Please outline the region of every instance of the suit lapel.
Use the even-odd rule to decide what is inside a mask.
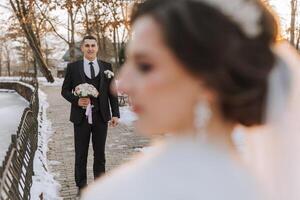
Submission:
[[[79,72],[81,77],[82,83],[85,83],[86,82],[85,78],[84,69],[84,64],[82,59],[79,63],[79,67],[78,65],[79,69]]]

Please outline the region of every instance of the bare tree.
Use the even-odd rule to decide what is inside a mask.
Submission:
[[[31,22],[34,18],[34,0],[29,1],[21,0],[10,0],[10,4],[20,24],[26,38],[34,54],[34,56],[38,64],[41,71],[46,78],[49,82],[54,82],[53,76],[48,68],[47,64],[44,59],[41,49],[39,40],[35,32]]]
[[[50,25],[53,31],[56,35],[57,36],[65,42],[66,42],[69,47],[70,54],[70,58],[71,62],[76,60],[75,49],[76,48],[75,44],[75,40],[76,28],[75,28],[77,20],[78,14],[82,6],[86,4],[85,1],[81,0],[64,0],[58,1],[60,0],[54,0],[53,2],[43,1],[39,3],[44,5],[46,4],[50,6],[50,9],[55,9],[59,7],[67,12],[68,20],[67,30],[68,34],[67,38],[58,32],[57,28],[55,24],[57,20],[48,16],[41,10],[41,6],[38,3],[36,4],[40,10],[41,13],[46,20]]]
[[[300,25],[299,23],[296,30],[297,34],[297,38],[296,40],[295,47],[298,51],[300,47]]]
[[[8,76],[11,76],[11,48],[10,50],[9,45],[6,41],[4,44],[5,56],[6,60],[6,64],[7,68]]]
[[[2,76],[2,57],[3,53],[2,55],[3,49],[2,43],[1,41],[0,50],[0,76]]]
[[[129,25],[129,14],[131,10],[130,8],[136,3],[141,1],[135,0],[131,0],[126,1],[118,0],[89,0],[89,4],[84,8],[82,16],[83,16],[83,20],[81,22],[85,30],[84,34],[93,34],[97,37],[98,43],[99,48],[98,57],[103,57],[107,58],[112,56],[118,66],[119,60],[119,56],[122,46],[121,44],[125,44],[129,37],[130,28]],[[112,40],[112,49],[113,53],[109,55],[108,56],[107,41]],[[108,50],[111,51],[111,49]]]
[[[36,70],[32,68],[34,65],[34,56],[31,49],[26,40],[27,39],[23,37],[18,39],[18,46],[14,47],[15,49],[16,54],[21,61],[22,65],[21,63],[22,70],[20,71],[30,72],[30,70],[34,70],[34,71]]]
[[[0,76],[2,76],[2,72],[3,66],[2,67],[3,61],[3,47],[5,39],[5,36],[1,36],[0,39]]]
[[[84,6],[84,12],[82,15],[82,21],[79,22],[83,25],[85,31],[84,31],[83,35],[90,34],[92,34],[96,36],[99,48],[98,55],[98,57],[105,57],[107,56],[106,45],[106,30],[108,22],[109,11],[107,7],[105,7],[105,2],[102,0],[89,0],[89,4],[86,4],[86,6]]]
[[[90,25],[91,27],[90,18],[89,8],[88,5],[96,2],[93,0],[86,0],[84,4],[83,2],[82,8],[84,9],[81,9],[81,15],[82,15],[84,19],[83,20],[83,25],[85,29],[85,33],[86,35],[90,35],[92,31]]]

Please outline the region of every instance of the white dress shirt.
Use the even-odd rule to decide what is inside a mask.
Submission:
[[[97,77],[98,73],[99,75],[100,69],[99,65],[97,59],[98,58],[94,59],[96,60],[90,61],[85,58],[84,59],[84,72],[87,77],[91,79],[91,73],[90,64],[88,63],[93,62],[93,65],[95,73],[95,77]]]

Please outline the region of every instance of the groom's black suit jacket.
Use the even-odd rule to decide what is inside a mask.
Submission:
[[[83,60],[82,60],[71,63],[68,64],[61,92],[62,96],[72,104],[71,109],[70,117],[70,121],[75,124],[79,124],[85,116],[85,110],[78,106],[79,97],[75,96],[72,92],[78,84],[86,83],[86,79],[84,71],[84,67]],[[100,60],[98,62],[100,69],[99,75],[100,75],[100,85],[98,89],[99,93],[98,101],[99,99],[100,112],[102,117],[105,122],[109,121],[111,119],[111,115],[109,105],[111,106],[112,117],[120,117],[119,110],[118,102],[118,98],[116,94],[112,93],[111,88],[111,84],[115,84],[114,80],[108,78],[104,73],[104,71],[108,70],[112,71],[111,64]]]

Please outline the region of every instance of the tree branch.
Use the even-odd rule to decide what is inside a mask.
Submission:
[[[36,5],[40,11],[40,12],[46,21],[49,23],[55,34],[65,42],[68,44],[71,43],[66,39],[62,36],[62,35],[58,33],[55,27],[51,21],[44,13],[41,9],[39,5],[36,4]]]

